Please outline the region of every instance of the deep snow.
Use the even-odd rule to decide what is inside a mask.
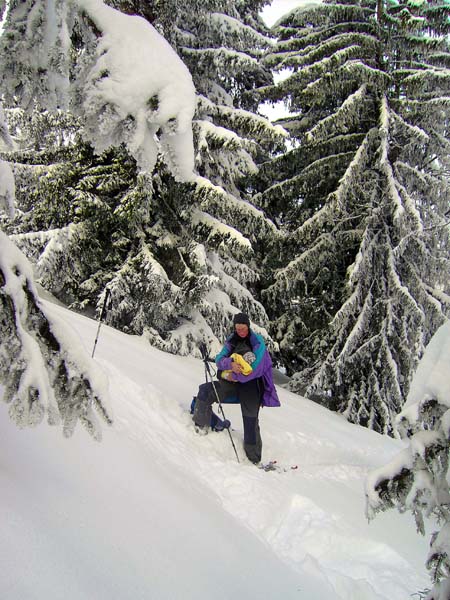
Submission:
[[[0,598],[7,600],[97,600],[276,599],[405,600],[430,584],[424,565],[429,538],[416,534],[412,517],[392,511],[382,514],[369,524],[365,517],[364,479],[369,470],[388,462],[405,444],[346,422],[342,417],[279,387],[282,408],[262,410],[263,460],[276,459],[280,465],[298,465],[299,469],[282,473],[263,472],[246,462],[242,449],[242,428],[238,406],[225,407],[234,429],[232,433],[242,461],[238,464],[226,432],[197,436],[188,413],[190,401],[204,375],[202,362],[193,358],[169,355],[150,347],[145,340],[102,326],[94,362],[108,377],[115,425],[104,428],[102,443],[94,442],[80,426],[71,439],[64,439],[60,430],[43,424],[35,429],[18,430],[7,416],[7,406],[1,403],[0,506],[2,517],[0,524],[1,553]],[[45,301],[45,309],[72,326],[90,355],[98,323]]]

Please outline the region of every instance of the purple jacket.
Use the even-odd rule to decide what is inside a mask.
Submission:
[[[245,375],[233,373],[234,380],[238,383],[244,383],[253,379],[261,378],[264,388],[262,402],[262,406],[277,407],[281,405],[273,382],[272,369],[272,361],[263,339],[260,335],[250,331],[250,344],[255,355],[256,359],[251,365],[253,370],[249,375]],[[223,370],[227,370],[231,369],[232,360],[230,356],[234,350],[230,342],[232,334],[226,341],[221,351],[215,359],[218,369]]]

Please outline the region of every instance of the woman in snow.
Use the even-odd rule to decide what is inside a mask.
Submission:
[[[214,386],[221,403],[240,403],[244,430],[244,450],[249,460],[255,464],[261,462],[262,444],[259,425],[259,412],[260,406],[279,406],[280,404],[272,377],[272,360],[262,337],[251,330],[249,317],[243,313],[239,313],[233,319],[234,331],[226,340],[224,346],[215,359],[216,364],[219,370],[219,381],[205,383],[199,386],[194,412],[193,419],[198,427],[205,428],[210,425],[212,409],[211,405],[217,401]],[[241,359],[245,354],[251,361],[251,368],[243,364]]]

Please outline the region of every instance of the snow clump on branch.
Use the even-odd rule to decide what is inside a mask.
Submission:
[[[79,5],[93,22],[102,35],[97,43],[95,64],[90,68],[85,86],[82,92],[87,135],[97,152],[101,152],[111,146],[124,142],[142,170],[151,172],[156,162],[159,143],[162,149],[165,161],[175,177],[181,180],[189,180],[193,177],[194,159],[192,124],[196,103],[195,88],[187,68],[167,41],[142,17],[126,15],[106,5],[100,0],[79,0]]]

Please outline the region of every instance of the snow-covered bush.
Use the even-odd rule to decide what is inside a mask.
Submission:
[[[398,429],[409,444],[392,462],[370,473],[366,483],[367,509],[369,518],[373,518],[377,512],[396,506],[400,512],[407,511],[413,512],[418,532],[425,535],[425,519],[431,517],[441,528],[432,534],[429,553],[426,561],[434,586],[426,600],[448,600],[450,592],[450,498],[448,476],[450,452],[450,321],[446,321],[433,336],[417,369],[406,404],[397,418]]]

